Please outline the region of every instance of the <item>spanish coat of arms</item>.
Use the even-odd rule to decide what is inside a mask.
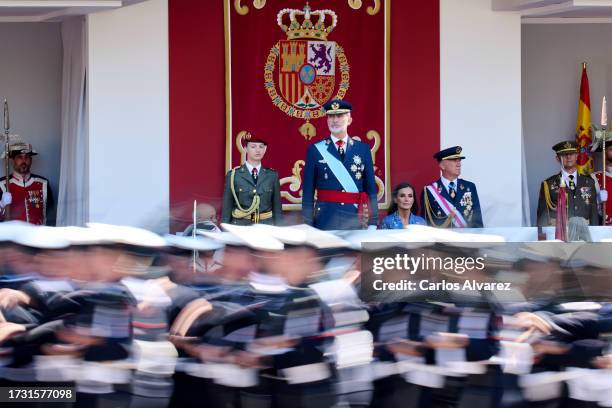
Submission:
[[[343,99],[349,87],[349,66],[343,48],[334,41],[328,41],[328,35],[336,27],[338,20],[333,10],[312,10],[307,4],[303,10],[295,9],[281,9],[277,15],[277,23],[288,38],[279,41],[273,46],[267,58],[264,70],[265,87],[274,105],[289,116],[305,120],[304,124],[299,129],[301,134],[308,139],[316,135],[316,131],[310,120],[325,116],[321,106],[332,98]]]

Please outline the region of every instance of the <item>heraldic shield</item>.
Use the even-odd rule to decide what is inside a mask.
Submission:
[[[273,104],[288,115],[305,120],[304,124],[299,128],[301,134],[308,139],[316,135],[316,131],[310,120],[325,116],[321,106],[332,98],[343,99],[349,87],[349,66],[343,49],[336,42],[327,40],[327,35],[337,26],[337,15],[331,10],[312,10],[307,4],[303,10],[295,9],[282,9],[277,16],[277,23],[287,35],[287,39],[279,41],[271,50],[268,56],[264,70],[265,86]]]
[[[280,48],[278,84],[283,98],[294,106],[301,109],[312,109],[319,108],[332,97],[335,86],[335,55],[336,43],[326,41],[301,41],[280,41]]]

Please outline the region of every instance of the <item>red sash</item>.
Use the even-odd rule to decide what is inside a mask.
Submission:
[[[335,190],[317,190],[317,201],[330,202],[342,204],[354,204],[358,205],[358,215],[360,219],[364,217],[367,218],[368,196],[365,192],[356,193],[346,192]]]

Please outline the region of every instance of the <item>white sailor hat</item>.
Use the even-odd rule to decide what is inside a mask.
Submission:
[[[166,246],[166,241],[160,236],[150,231],[140,228],[128,226],[122,226],[99,223],[87,223],[87,227],[93,229],[100,238],[106,241],[118,244],[148,248],[161,248]]]
[[[570,260],[574,261],[573,265],[580,264],[595,266],[601,268],[607,269],[612,268],[612,256],[611,258],[609,249],[612,248],[612,240],[605,239],[598,243],[588,243],[578,244],[579,246],[572,255]]]
[[[371,250],[375,251],[398,247],[405,248],[412,248],[425,246],[427,241],[411,241],[408,239],[403,239],[405,235],[397,230],[359,230],[346,233],[338,233],[350,244],[351,248],[357,251],[364,251]],[[370,246],[363,244],[374,244]]]
[[[318,249],[323,249],[346,248],[350,247],[350,243],[347,241],[330,232],[320,230],[309,225],[304,224],[292,226],[281,227],[263,224],[256,224],[253,227],[268,235],[272,236],[287,245],[294,246],[309,246]]]
[[[70,241],[63,237],[58,232],[54,227],[38,226],[33,226],[28,228],[24,228],[17,232],[13,238],[13,242],[20,245],[32,248],[41,249],[62,249],[70,246]]]
[[[236,235],[230,232],[224,231],[217,232],[205,230],[196,230],[196,234],[203,237],[207,238],[226,246],[231,246],[238,247],[247,246],[246,242]]]
[[[67,226],[65,227],[56,227],[55,230],[61,237],[69,241],[71,246],[77,246],[98,245],[111,243],[108,238],[98,232],[94,229],[74,226]]]
[[[167,234],[163,237],[166,241],[167,245],[177,248],[186,250],[209,251],[213,251],[218,249],[223,248],[224,244],[222,242],[200,236],[194,238],[192,237]]]
[[[251,226],[241,226],[223,223],[221,227],[235,235],[245,242],[246,245],[252,249],[263,251],[279,251],[284,249],[284,243],[270,235],[262,234],[260,229],[255,228]]]
[[[534,242],[527,242],[518,249],[521,258],[539,262],[560,261],[567,260],[569,256],[566,244],[561,241],[538,241]]]

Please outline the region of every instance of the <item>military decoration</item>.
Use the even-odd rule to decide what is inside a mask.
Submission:
[[[351,165],[350,169],[354,174],[355,179],[360,180],[362,177],[362,172],[364,171],[365,167],[362,160],[360,156],[354,154],[353,158],[353,162]]]
[[[32,206],[33,205],[36,208],[40,208],[43,202],[42,193],[42,191],[28,191],[28,200]]]
[[[584,201],[586,205],[589,205],[592,198],[591,190],[590,187],[581,187],[580,190],[582,200]]]
[[[463,207],[463,213],[465,217],[469,216],[472,210],[473,204],[472,197],[472,193],[468,191],[469,192],[465,192],[460,201],[460,202],[461,207]]]

